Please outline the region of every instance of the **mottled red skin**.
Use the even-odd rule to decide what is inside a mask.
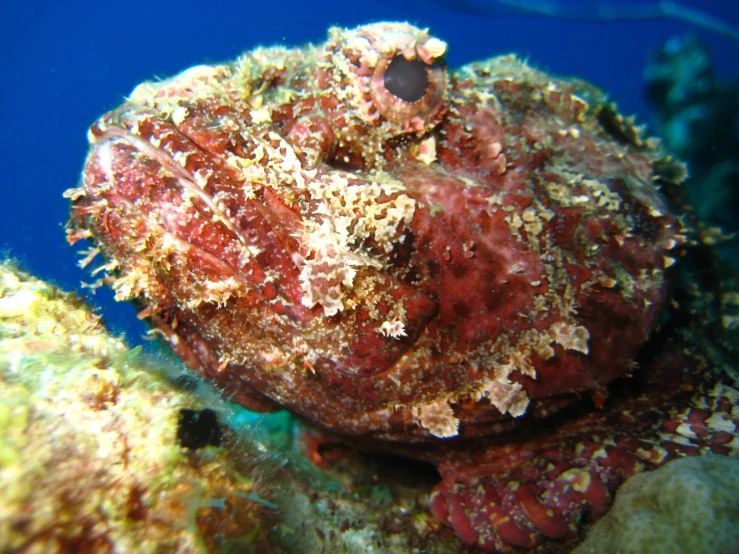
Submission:
[[[679,352],[687,346],[679,340],[670,340],[651,351],[634,382],[622,383],[602,410],[582,409],[562,417],[551,427],[466,445],[431,455],[443,478],[432,494],[432,511],[437,518],[453,527],[465,541],[491,551],[507,551],[509,546],[530,547],[540,544],[540,552],[568,552],[582,535],[588,525],[606,512],[617,487],[634,473],[655,468],[678,457],[712,452],[718,454],[736,456],[736,434],[712,429],[703,423],[711,415],[720,414],[728,421],[738,422],[728,398],[718,398],[706,408],[697,408],[719,382],[736,385],[736,376],[719,369],[695,371],[706,362]],[[582,469],[592,477],[589,483],[578,492],[562,474],[574,468]],[[697,435],[689,440],[675,429],[684,423]],[[481,518],[480,502],[488,506]],[[585,519],[577,525],[572,524],[584,515]],[[518,490],[511,490],[511,483],[517,483]],[[542,541],[542,536],[558,541]]]
[[[84,171],[84,188],[69,191],[74,200],[72,241],[94,236],[109,263],[105,268],[121,297],[135,298],[182,359],[251,409],[268,410],[283,406],[331,431],[437,463],[443,479],[432,496],[431,511],[467,542],[489,551],[535,546],[547,538],[569,545],[578,538],[577,520],[583,512],[604,513],[615,487],[632,472],[702,449],[670,442],[679,421],[727,411],[719,405],[700,413],[676,414],[675,405],[688,409],[704,397],[716,378],[694,373],[695,358],[657,348],[643,388],[608,399],[607,384],[629,373],[666,303],[669,286],[664,270],[686,236],[651,181],[669,180],[670,161],[608,107],[599,92],[583,84],[556,80],[509,59],[471,66],[447,79],[442,66],[434,65],[433,87],[418,106],[390,106],[361,87],[378,80],[361,48],[378,48],[387,61],[398,52],[381,50],[385,38],[422,57],[437,46],[411,27],[376,25],[345,33],[362,39],[357,49],[339,33],[321,49],[255,56],[259,78],[248,83],[255,93],[244,94],[233,66],[208,67],[208,88],[217,82],[219,94],[200,94],[197,79],[163,84],[151,97],[140,94],[92,126],[93,145]],[[329,315],[326,302],[306,306],[301,269],[315,256],[302,232],[307,221],[326,222],[319,214],[323,200],[300,182],[324,184],[339,175],[353,191],[377,179],[377,169],[403,187],[380,195],[376,203],[414,202],[412,218],[392,229],[389,237],[351,235],[351,253],[363,256],[351,286],[341,285],[345,309]],[[515,418],[483,391],[508,366],[515,366],[507,386],[517,387],[529,402],[525,415]],[[586,348],[547,338],[559,324],[586,330]],[[438,403],[459,428],[452,434],[420,417]],[[377,327],[395,315],[396,304],[402,305],[405,336],[384,336]],[[704,428],[703,449],[721,450],[726,438]],[[300,169],[275,173],[291,147]],[[576,486],[563,480],[562,472],[583,467],[579,480]],[[352,105],[332,89],[364,91]],[[435,158],[423,158],[429,139],[434,139]],[[258,111],[262,103],[270,108],[269,122]],[[347,58],[347,69],[334,62],[339,53]],[[165,109],[158,102],[171,96],[176,101]],[[598,202],[616,197],[618,208]],[[616,441],[598,454],[607,437]],[[366,207],[351,215],[357,224]],[[679,385],[700,390],[693,397]],[[330,286],[313,281],[319,293]],[[513,213],[525,218],[512,226]],[[667,443],[665,456],[654,449]]]

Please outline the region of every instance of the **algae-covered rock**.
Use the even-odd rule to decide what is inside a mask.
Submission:
[[[724,456],[706,455],[679,459],[669,463],[659,469],[634,476],[619,489],[614,505],[606,516],[594,525],[586,541],[576,550],[574,554],[614,554],[667,553],[676,554],[739,553],[739,460]]]
[[[207,448],[188,450],[177,443],[180,409],[200,410],[203,406],[197,398],[173,386],[143,358],[106,332],[98,317],[73,296],[22,273],[6,263],[0,265],[0,552],[205,552],[236,546],[240,552],[264,551],[270,508],[256,500],[255,482],[235,469],[225,449]]]

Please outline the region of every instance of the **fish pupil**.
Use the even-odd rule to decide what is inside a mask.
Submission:
[[[408,60],[400,54],[394,58],[388,66],[384,76],[384,85],[386,90],[401,100],[411,103],[422,99],[426,93],[429,83],[425,64],[419,60]]]

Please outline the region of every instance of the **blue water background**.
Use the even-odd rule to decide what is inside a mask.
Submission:
[[[704,40],[713,52],[719,73],[726,78],[739,78],[739,43],[675,20],[628,21],[611,23],[574,21],[522,15],[502,17],[493,5],[486,15],[447,8],[435,3],[404,0],[376,2],[318,1],[209,2],[177,1],[74,2],[61,0],[52,2],[0,0],[0,191],[0,246],[30,271],[69,290],[78,288],[81,281],[92,281],[88,273],[78,268],[76,250],[66,245],[64,231],[69,209],[61,192],[77,185],[87,147],[86,130],[98,115],[117,106],[136,84],[156,76],[168,76],[192,65],[231,59],[257,45],[278,44],[293,45],[324,40],[329,25],[349,27],[372,21],[405,20],[427,28],[449,44],[448,62],[453,66],[512,51],[530,59],[532,63],[556,73],[578,75],[606,89],[626,113],[637,113],[642,121],[649,121],[649,111],[642,98],[642,71],[650,51],[671,36],[692,32]],[[144,327],[132,321],[133,307],[115,306],[109,293],[99,291],[93,299],[115,330],[127,330],[131,343],[140,343]],[[684,0],[685,4],[739,25],[739,0]],[[589,0],[561,0],[575,4]]]

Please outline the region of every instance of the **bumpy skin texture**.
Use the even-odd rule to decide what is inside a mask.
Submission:
[[[258,49],[227,65],[195,67],[165,82],[140,84],[125,104],[93,124],[83,186],[66,193],[74,201],[70,242],[89,237],[96,242],[85,261],[102,252],[107,262],[100,269],[120,300],[134,299],[186,363],[223,387],[237,401],[257,411],[283,406],[333,432],[378,442],[438,463],[443,479],[432,499],[432,511],[468,542],[489,550],[535,545],[544,537],[573,537],[577,516],[585,509],[605,511],[612,487],[633,460],[596,454],[603,445],[586,437],[615,425],[598,410],[563,428],[523,441],[532,429],[591,394],[599,408],[606,400],[608,383],[628,373],[667,302],[669,269],[686,240],[685,231],[665,204],[655,184],[677,180],[676,165],[609,106],[600,92],[583,83],[559,80],[506,56],[449,73],[443,63],[446,44],[409,25],[381,23],[352,30],[333,29],[327,44],[303,49]],[[426,76],[419,99],[384,76],[400,56]],[[604,472],[587,465],[599,457],[609,461]]]

